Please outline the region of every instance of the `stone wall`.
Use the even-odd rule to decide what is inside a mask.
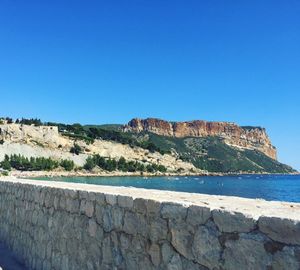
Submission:
[[[274,202],[228,197],[126,188],[29,180],[4,179],[0,181],[0,240],[5,242],[17,256],[24,259],[29,269],[173,269],[256,269],[300,269],[300,204]]]

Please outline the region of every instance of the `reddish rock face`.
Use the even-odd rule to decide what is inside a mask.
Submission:
[[[217,136],[223,138],[225,142],[229,145],[255,150],[259,150],[271,158],[276,159],[277,157],[276,148],[272,144],[264,128],[254,127],[241,127],[233,123],[227,122],[209,122],[200,120],[183,122],[170,122],[154,118],[140,119],[134,118],[122,129],[125,131],[140,132],[145,131],[152,132],[159,135],[177,137],[196,137]]]

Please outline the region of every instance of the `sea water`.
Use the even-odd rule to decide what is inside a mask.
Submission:
[[[237,175],[233,176],[205,176],[151,177],[136,176],[134,177],[58,177],[46,178],[48,177],[35,178],[38,180],[61,181],[66,182],[83,183],[100,185],[119,186],[175,191],[219,195],[235,196],[249,198],[258,198],[270,200],[296,202],[300,202],[300,175]]]

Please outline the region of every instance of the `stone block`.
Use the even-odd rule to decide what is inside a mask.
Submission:
[[[147,212],[147,201],[144,199],[140,198],[136,198],[134,201],[134,211],[141,213],[145,215]]]
[[[181,220],[185,220],[187,213],[187,208],[184,206],[180,204],[172,203],[163,203],[162,206],[161,211],[161,215],[163,218]]]
[[[171,241],[172,245],[179,254],[189,259],[193,260],[194,256],[193,257],[192,247],[194,235],[192,234],[194,233],[187,229],[189,228],[183,224],[181,224],[173,227],[172,226],[170,230],[171,234]]]
[[[279,270],[283,269],[294,270],[299,270],[300,268],[300,248],[290,247],[286,246],[288,247],[284,247],[282,251],[280,251],[276,252],[273,258],[272,267],[273,270]]]
[[[148,235],[149,239],[153,242],[158,242],[156,241],[167,239],[168,231],[168,226],[167,221],[159,217],[150,221],[148,227],[149,227],[148,231]]]
[[[159,245],[156,244],[152,244],[150,247],[148,252],[151,258],[152,264],[153,262],[154,266],[158,267],[160,265],[161,259],[160,249]]]
[[[146,203],[147,215],[150,216],[155,216],[159,215],[161,208],[161,203],[160,203],[157,201],[151,200],[147,200]]]
[[[132,235],[136,234],[138,229],[139,223],[139,221],[136,215],[137,214],[135,214],[131,212],[126,212],[124,218],[124,225],[123,230],[127,233]]]
[[[133,198],[128,196],[123,196],[119,195],[117,198],[118,205],[123,208],[130,209],[134,208],[133,207]]]
[[[84,214],[88,217],[92,217],[94,213],[94,202],[83,199],[82,201],[81,199],[80,208],[80,212]]]
[[[95,220],[91,219],[89,219],[88,224],[88,232],[91,237],[96,237],[97,229],[97,224]]]
[[[268,236],[275,241],[276,241],[290,245],[300,245],[300,221],[297,221],[288,219],[284,219],[272,217],[265,217],[263,216],[259,218],[258,223],[259,230],[264,233]]]
[[[110,194],[106,194],[105,197],[107,203],[113,206],[113,205],[117,204],[117,195]]]
[[[198,225],[202,225],[206,223],[209,218],[211,217],[211,213],[209,208],[192,205],[188,208],[187,217],[187,222],[192,225],[194,226]]]
[[[221,256],[222,249],[218,239],[218,233],[214,230],[205,226],[199,226],[195,233],[193,242],[192,247],[193,254],[196,262],[210,269],[219,269],[219,263]],[[230,269],[232,268],[227,268]]]
[[[239,239],[235,241],[231,240],[225,242],[225,249],[223,254],[224,266],[225,269],[239,270],[242,269],[270,269],[271,265],[272,258],[271,254],[267,253],[264,247],[264,239],[261,235],[256,235],[240,234]]]
[[[218,228],[221,232],[231,233],[236,232],[249,232],[255,229],[256,225],[256,221],[254,218],[245,216],[244,214],[236,212],[231,212],[220,210],[213,210],[212,213],[213,219]]]

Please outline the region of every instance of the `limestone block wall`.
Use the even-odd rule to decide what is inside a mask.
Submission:
[[[4,241],[16,255],[24,260],[29,269],[143,269],[167,269],[171,270],[192,269],[275,269],[300,269],[300,204],[274,202],[228,197],[126,188],[29,180],[3,179],[0,182],[0,241]]]

